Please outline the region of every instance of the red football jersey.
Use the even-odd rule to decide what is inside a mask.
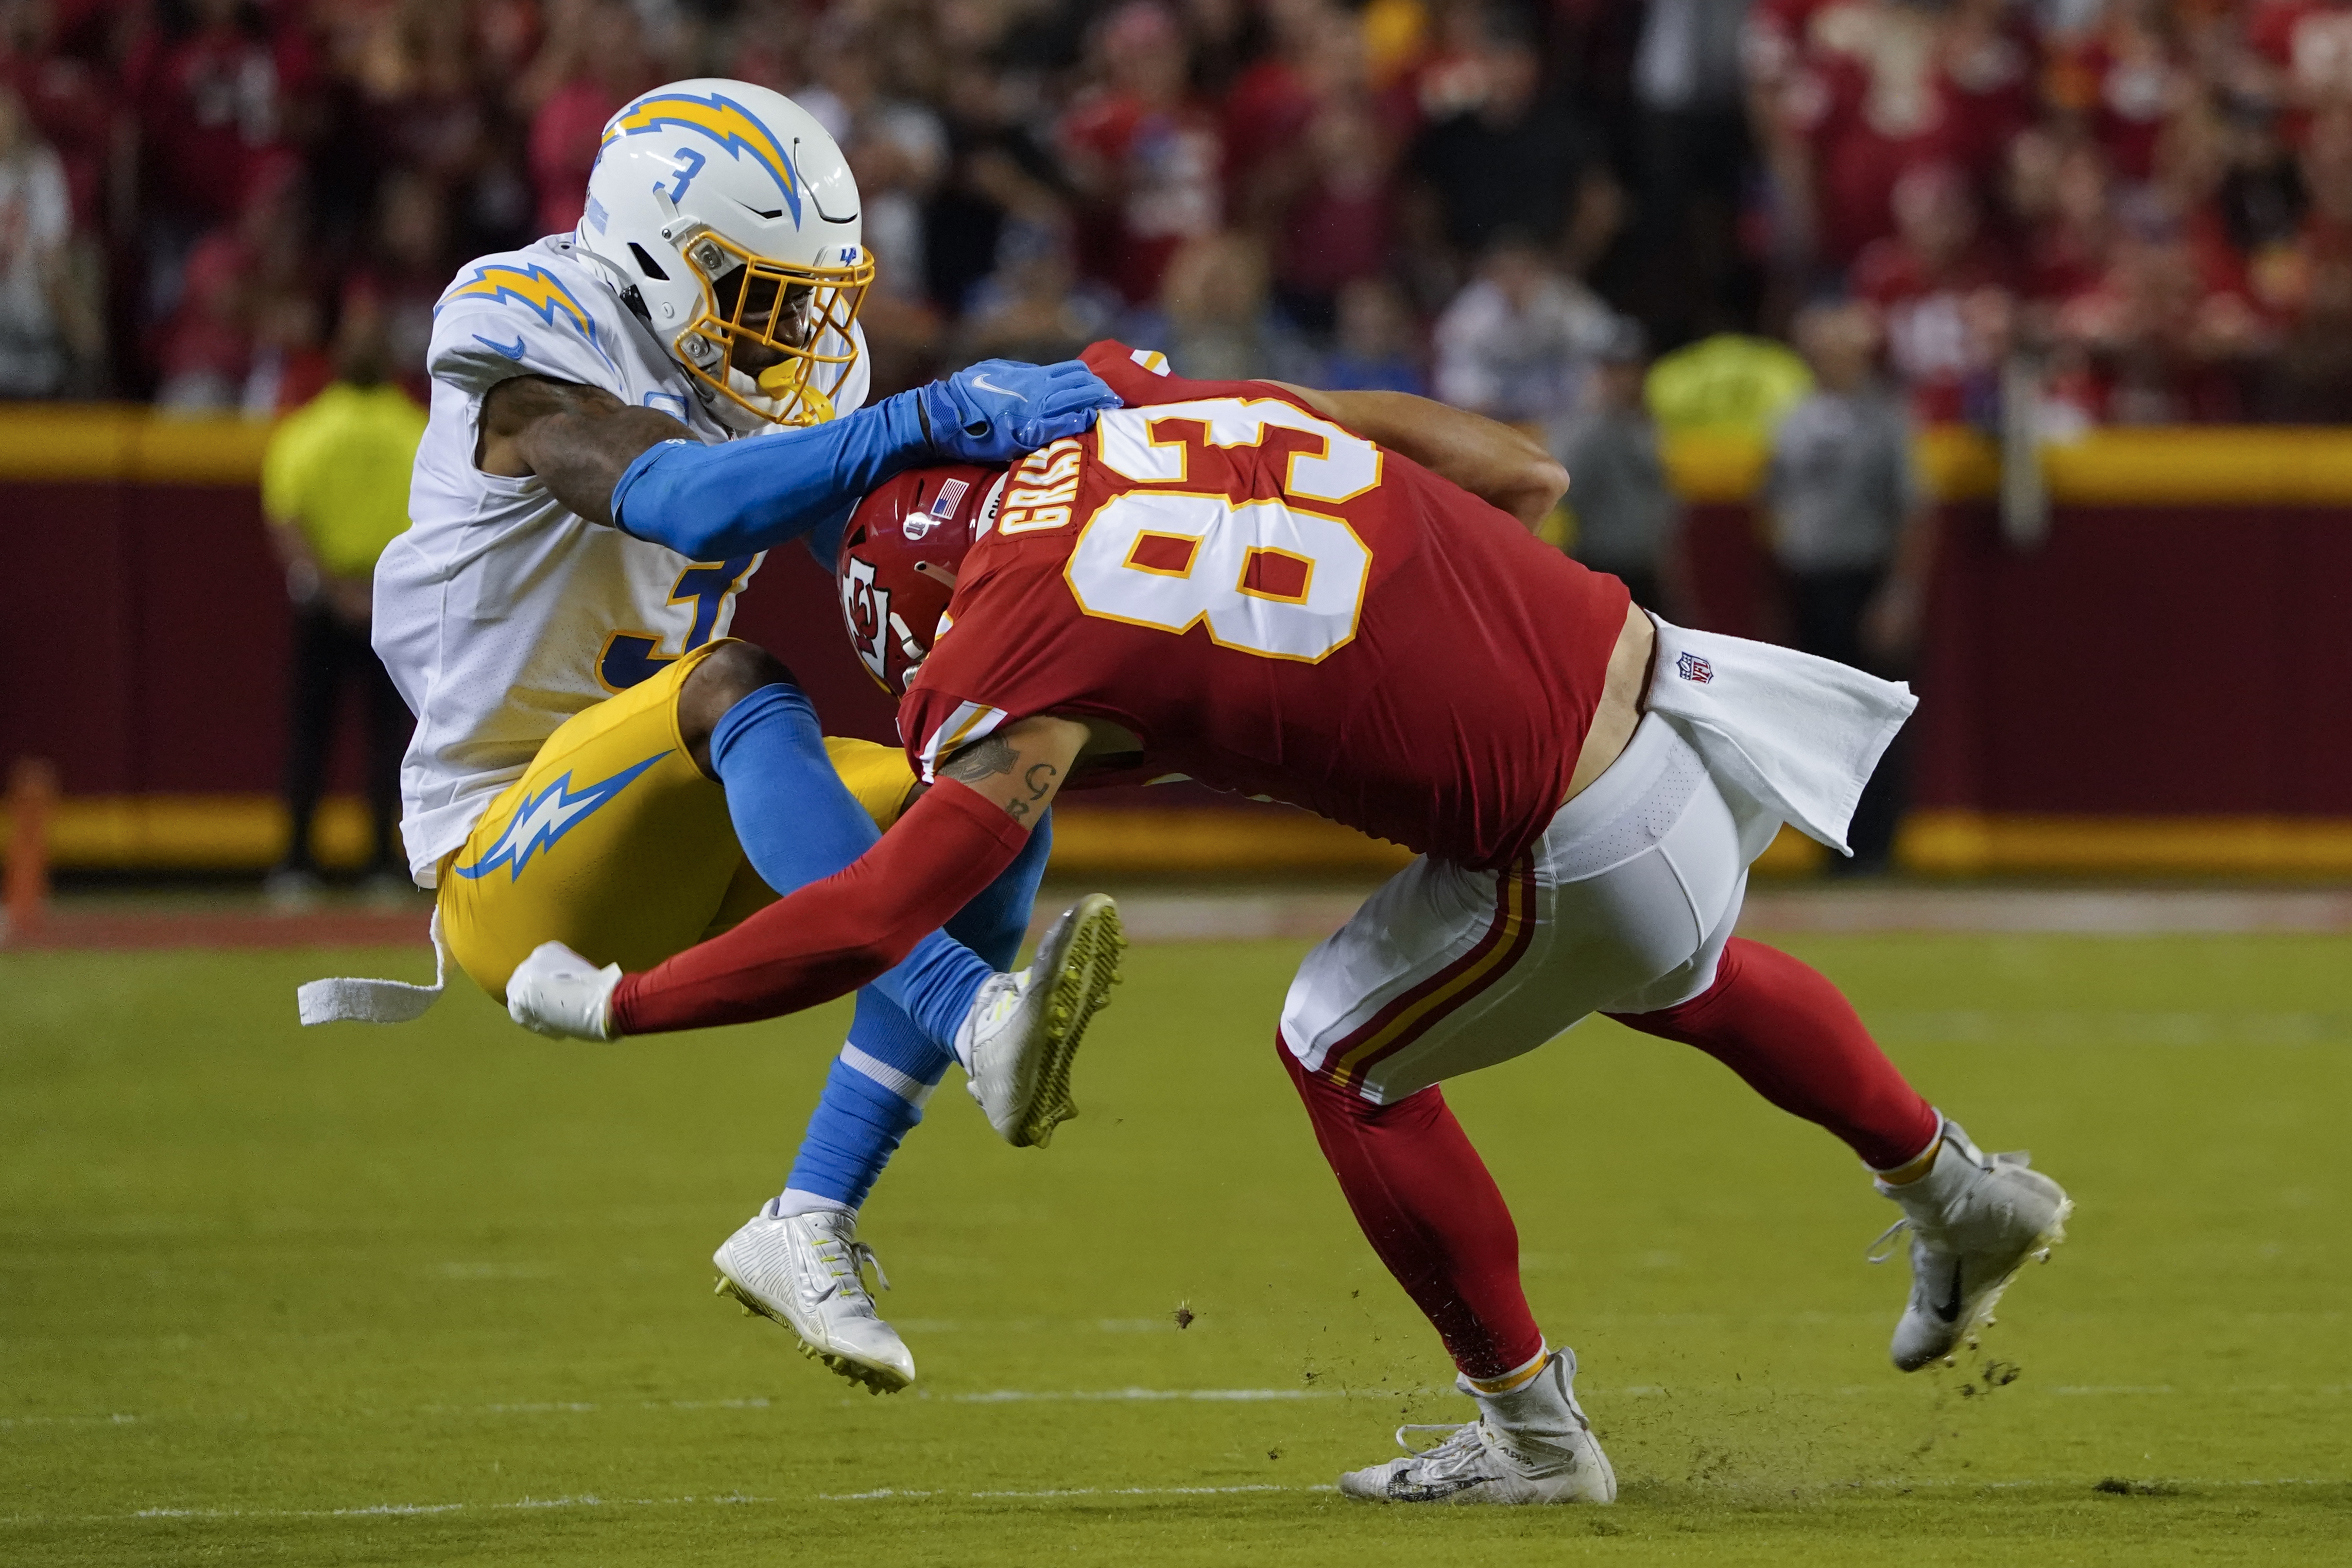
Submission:
[[[1008,723],[1036,715],[1102,717],[1141,737],[1144,766],[1072,785],[1181,773],[1216,788],[1283,800],[1416,850],[1482,867],[1505,865],[1538,838],[1564,796],[1629,602],[1626,588],[1532,538],[1516,520],[1402,456],[1352,434],[1265,382],[1192,382],[1155,372],[1122,344],[1097,343],[1083,358],[1125,401],[1090,433],[1034,453],[1011,473],[995,521],[968,553],[936,645],[908,686],[898,723],[910,756],[927,778],[939,758]]]

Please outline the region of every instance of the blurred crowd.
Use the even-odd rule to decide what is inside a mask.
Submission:
[[[1591,407],[1610,365],[1734,333],[1780,339],[1825,300],[1865,308],[1884,371],[1920,420],[1997,423],[2004,390],[2030,386],[2049,434],[2104,423],[2352,419],[2352,5],[2341,0],[0,0],[0,394],[151,398],[172,410],[270,414],[316,392],[345,320],[369,321],[415,388],[434,300],[461,260],[573,225],[604,118],[641,89],[696,73],[739,77],[791,93],[836,134],[858,176],[881,279],[865,317],[883,389],[992,353],[1046,360],[1110,333],[1164,348],[1181,371],[1423,391],[1516,421],[1553,422]]]

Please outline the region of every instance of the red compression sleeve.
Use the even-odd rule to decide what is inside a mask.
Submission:
[[[1029,831],[968,786],[942,779],[857,861],[834,875],[793,892],[730,931],[689,948],[648,971],[625,976],[613,995],[612,1014],[616,1034],[639,1035],[778,1017],[846,994],[886,972],[992,883],[1025,845]]]
[[[1434,1085],[1387,1105],[1376,1105],[1303,1068],[1276,1033],[1276,1048],[1307,1109],[1318,1141],[1368,1239],[1381,1259],[1436,1328],[1458,1368],[1475,1378],[1495,1378],[1522,1366],[1540,1353],[1544,1342],[1521,1289],[1516,1227],[1497,1186]]]
[[[1826,1128],[1844,1141],[1874,1170],[1892,1170],[1914,1159],[1932,1144],[1942,1124],[1937,1113],[1885,1056],[1845,998],[1827,978],[1790,955],[1746,938],[1733,937],[1722,956],[1714,985],[1700,996],[1675,1007],[1643,1015],[1610,1014],[1620,1022],[1649,1034],[1697,1047],[1726,1064],[1774,1105]]]

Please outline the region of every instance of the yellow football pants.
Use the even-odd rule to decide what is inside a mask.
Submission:
[[[658,674],[573,716],[549,737],[526,772],[497,798],[464,845],[440,862],[437,894],[445,937],[461,967],[490,995],[500,998],[512,970],[541,943],[561,940],[599,966],[614,962],[639,971],[736,924],[779,896],[755,873],[735,836],[722,788],[698,768],[680,736],[677,705],[687,674],[722,643],[711,643],[675,661]],[[903,808],[915,781],[902,751],[856,739],[827,738],[827,752],[845,785],[880,827],[887,828]]]

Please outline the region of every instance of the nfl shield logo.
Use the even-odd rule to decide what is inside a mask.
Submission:
[[[1676,664],[1677,672],[1682,679],[1697,684],[1707,684],[1713,679],[1711,666],[1707,661],[1685,651],[1678,656]]]

